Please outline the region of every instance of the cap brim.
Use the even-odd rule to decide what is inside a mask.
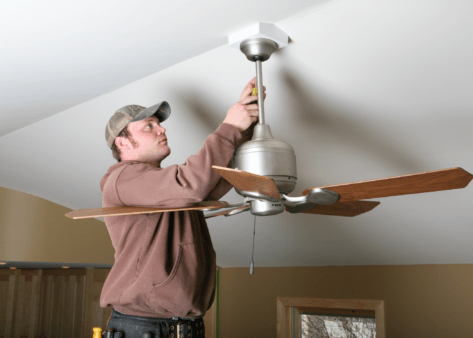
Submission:
[[[162,122],[169,118],[171,111],[170,105],[165,101],[162,101],[162,102],[147,108],[142,111],[129,122],[134,122],[142,120],[154,115],[157,117],[160,122]]]

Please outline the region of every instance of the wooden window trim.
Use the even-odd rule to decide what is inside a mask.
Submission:
[[[292,317],[292,310],[294,307],[297,316],[299,313],[299,309],[306,311],[312,309],[315,311],[320,308],[344,309],[357,310],[374,310],[376,323],[376,334],[377,338],[385,338],[384,300],[346,299],[328,299],[314,298],[292,297],[277,297],[277,338],[291,338],[292,331],[294,325]]]

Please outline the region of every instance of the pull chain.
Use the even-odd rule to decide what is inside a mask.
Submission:
[[[250,265],[250,273],[251,275],[254,274],[254,249],[255,237],[256,221],[256,214],[254,220],[254,225],[253,242],[252,259]]]

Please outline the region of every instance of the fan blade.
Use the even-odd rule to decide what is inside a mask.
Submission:
[[[97,208],[89,209],[85,209],[75,210],[65,214],[65,216],[74,219],[94,218],[99,217],[117,216],[141,214],[145,214],[176,211],[193,210],[216,209],[224,207],[229,204],[227,202],[215,201],[204,201],[189,207],[179,208],[160,208],[138,207],[125,206],[117,207]]]
[[[320,187],[336,192],[340,195],[339,202],[394,196],[446,190],[464,188],[473,179],[473,175],[460,168],[445,169],[414,174],[384,178],[343,184]],[[306,195],[311,189],[305,189],[302,195]]]
[[[342,216],[353,217],[370,211],[380,204],[380,202],[370,201],[349,201],[345,202],[337,202],[333,204],[329,205],[318,205],[311,209],[300,212],[301,213],[305,213],[325,215]]]
[[[257,192],[261,194],[273,197],[279,200],[280,199],[280,195],[274,181],[270,178],[235,169],[228,168],[226,167],[212,166],[212,168],[237,189],[241,191]]]
[[[228,214],[238,210],[239,211],[249,209],[249,205],[244,205],[242,206],[237,208],[231,209],[230,210],[226,209],[223,210],[219,213],[218,213],[211,215],[205,215],[204,213],[205,218],[211,218],[219,216],[227,215]]]

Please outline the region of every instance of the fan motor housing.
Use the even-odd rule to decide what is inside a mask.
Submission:
[[[280,194],[288,194],[294,190],[297,181],[296,160],[295,154],[292,146],[285,142],[273,138],[270,131],[269,126],[264,124],[255,126],[253,139],[244,143],[237,148],[233,157],[233,164],[234,168],[255,174],[272,178],[275,182],[278,190]]]

